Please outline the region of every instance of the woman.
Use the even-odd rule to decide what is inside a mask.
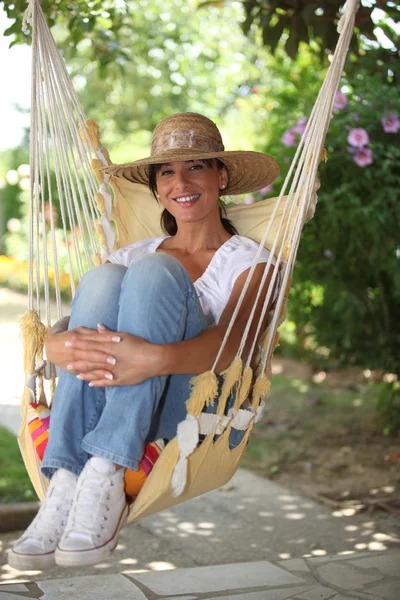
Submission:
[[[212,121],[196,113],[173,114],[161,121],[154,131],[150,157],[133,163],[106,167],[105,172],[148,185],[165,208],[162,220],[167,236],[145,240],[114,252],[105,264],[90,271],[82,280],[74,299],[68,332],[49,334],[46,344],[47,357],[62,369],[52,407],[50,437],[42,463],[42,474],[51,479],[46,498],[36,518],[11,551],[9,563],[19,569],[45,568],[56,563],[64,566],[91,564],[104,560],[116,546],[120,530],[129,514],[124,489],[124,468],[137,469],[146,441],[162,438],[168,441],[175,436],[178,423],[185,419],[190,377],[211,368],[258,248],[256,242],[238,235],[230,223],[220,215],[219,194],[236,194],[257,190],[269,184],[277,177],[279,170],[275,159],[256,152],[225,152],[220,133]],[[263,250],[226,346],[217,365],[217,372],[225,369],[234,357],[255,299],[269,253]],[[261,312],[261,299],[256,311]]]

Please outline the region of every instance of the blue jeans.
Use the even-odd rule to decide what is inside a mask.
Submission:
[[[80,473],[91,455],[101,456],[130,469],[136,470],[142,457],[146,441],[162,438],[169,440],[175,436],[178,423],[185,419],[191,374],[152,377],[136,385],[92,388],[72,374],[61,370],[58,384],[52,405],[49,441],[42,462],[42,472],[49,479],[56,469],[64,468],[76,474]],[[186,271],[177,260],[167,254],[155,253],[142,258],[127,268],[121,265],[105,264],[90,271],[83,277],[73,301],[69,328],[84,326],[94,329],[101,323],[113,330],[140,336],[153,343],[167,344],[196,337],[207,327],[206,318],[199,303],[195,289]]]

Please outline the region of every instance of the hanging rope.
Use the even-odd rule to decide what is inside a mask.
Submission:
[[[44,17],[39,0],[29,0],[22,27],[32,29],[32,101],[30,146],[31,166],[31,182],[29,228],[29,309],[23,324],[27,342],[24,357],[26,380],[23,405],[36,396],[36,376],[40,368],[46,329],[40,320],[42,277],[47,325],[50,326],[50,290],[48,274],[50,256],[54,262],[57,311],[58,319],[62,317],[59,271],[59,248],[62,242],[65,249],[72,294],[75,290],[75,283],[89,268],[105,260],[114,247],[115,233],[112,224],[112,198],[108,189],[109,178],[98,171],[94,176],[92,168],[111,163],[107,151],[102,147],[97,126],[93,121],[87,121],[65,66]],[[295,259],[304,223],[312,216],[315,207],[317,169],[323,153],[323,146],[352,32],[359,0],[349,0],[338,26],[339,40],[325,79],[254,259],[238,302],[211,370],[194,378],[190,397],[187,403],[188,417],[179,425],[177,439],[178,449],[172,481],[172,495],[185,494],[191,458],[198,448],[199,434],[211,439],[215,434],[228,436],[232,427],[245,432],[244,447],[255,421],[261,417],[264,396],[270,388],[269,372],[270,360],[280,337],[276,330],[284,317]],[[265,266],[255,302],[241,339],[235,359],[226,371],[215,415],[202,413],[203,407],[216,401],[219,386],[215,370],[228,341],[254,274],[259,259],[271,231],[276,234]],[[253,386],[252,360],[255,355],[259,338],[261,356],[256,379]],[[62,229],[57,232],[53,212],[56,196],[60,206]],[[226,404],[233,391],[235,395],[234,406],[227,412]],[[52,189],[51,175],[54,171],[56,195]],[[263,307],[256,323],[257,306],[261,303]],[[263,289],[270,276],[268,290],[263,299]],[[244,362],[243,353],[249,346],[249,351]],[[251,332],[252,340],[247,344]],[[42,401],[40,384],[39,395]]]
[[[334,103],[353,30],[355,15],[359,6],[359,0],[348,0],[345,11],[338,24],[339,38],[336,49],[326,76],[290,167],[275,207],[260,243],[259,247],[211,370],[201,375],[201,380],[194,379],[191,395],[187,404],[188,413],[187,418],[188,422],[201,411],[205,403],[205,397],[202,404],[199,399],[202,395],[202,390],[210,386],[215,379],[215,370],[225,348],[256,269],[258,261],[282,202],[284,206],[269,257],[266,263],[254,305],[248,320],[235,358],[226,373],[229,380],[225,393],[220,397],[217,412],[218,416],[224,414],[229,393],[236,387],[236,400],[230,418],[226,422],[226,428],[245,400],[251,388],[252,371],[250,366],[258,340],[265,325],[265,319],[271,303],[273,291],[280,278],[279,290],[271,320],[264,333],[260,364],[252,390],[251,408],[257,409],[270,388],[269,369],[273,352],[278,344],[279,336],[277,329],[283,318],[282,310],[286,301],[302,229],[307,219],[313,215],[316,201],[316,181],[319,162],[327,154],[322,150],[331,117]],[[270,282],[243,371],[241,359],[250,331],[261,295],[272,265],[273,265]],[[179,446],[185,461],[189,460],[188,447],[195,447],[199,439],[194,427],[189,428],[193,437],[188,439],[183,423],[181,429],[182,434],[177,436]],[[180,462],[174,480],[173,494],[185,490],[186,471]],[[196,410],[191,410],[195,398],[197,399]],[[279,251],[274,261],[274,257],[280,240]],[[289,194],[285,195],[290,182]]]

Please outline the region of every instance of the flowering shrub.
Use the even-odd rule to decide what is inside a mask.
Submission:
[[[385,133],[397,133],[400,128],[400,120],[397,114],[395,113],[390,113],[388,114],[383,116],[381,122]]]
[[[303,116],[298,120],[296,124],[289,129],[285,131],[282,137],[282,143],[287,147],[297,146],[302,134],[303,134],[308,121],[307,117]]]
[[[28,262],[11,256],[0,255],[0,285],[25,293],[28,291]],[[70,279],[67,273],[61,271],[59,275],[60,290],[62,298],[66,301],[71,301],[71,295]],[[55,288],[55,277],[54,270],[50,266],[48,270],[49,286],[50,292],[54,292]],[[41,282],[44,278],[44,266],[41,264]]]
[[[294,273],[294,281],[289,310],[290,318],[296,322],[299,337],[304,340],[311,335],[317,347],[329,347],[329,360],[337,365],[356,365],[400,375],[400,325],[398,315],[400,300],[400,205],[399,200],[400,178],[400,153],[399,134],[400,94],[388,75],[358,66],[352,77],[344,78],[341,90],[336,97],[334,112],[326,143],[328,162],[319,168],[321,187],[316,215],[305,227]],[[322,301],[316,304],[313,300],[313,291],[317,285],[322,286]],[[314,356],[313,361],[320,361],[321,357]]]

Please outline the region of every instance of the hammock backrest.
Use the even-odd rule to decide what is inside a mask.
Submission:
[[[163,206],[157,202],[147,187],[140,184],[133,183],[125,179],[112,176],[108,182],[113,192],[114,203],[113,201],[112,217],[118,232],[114,248],[118,249],[147,238],[165,235],[160,223]],[[250,238],[260,244],[265,230],[277,203],[277,198],[269,198],[252,205],[234,204],[225,208],[227,217],[235,227],[239,234]],[[277,233],[283,216],[284,203],[281,203],[281,209],[277,211],[268,236],[265,242],[265,247],[270,250],[276,238],[278,240],[274,250],[279,251],[283,241],[283,230],[278,237]],[[101,173],[95,171],[98,178],[103,183],[103,177]],[[93,168],[95,169],[99,161],[93,161]],[[283,223],[285,224],[289,213],[286,213]]]
[[[279,197],[257,204],[228,208],[228,214],[241,234],[259,240],[259,249],[212,369],[195,378],[191,395],[187,403],[188,416],[178,427],[177,437],[167,445],[131,510],[130,520],[141,517],[224,484],[236,470],[255,421],[259,417],[263,397],[270,387],[269,368],[272,354],[278,342],[277,328],[284,318],[292,273],[303,224],[314,212],[316,172],[323,153],[323,145],[352,32],[358,0],[349,0],[339,24],[340,35],[335,53]],[[47,324],[50,320],[47,266],[50,245],[55,268],[57,269],[57,241],[52,214],[50,171],[54,164],[72,289],[74,293],[74,279],[93,265],[105,260],[114,247],[154,235],[153,226],[158,227],[157,204],[141,186],[105,176],[97,170],[95,177],[90,170],[111,161],[100,141],[97,125],[92,120],[86,123],[83,111],[45,20],[38,0],[31,0],[26,15],[32,25],[33,45],[32,123],[31,132],[31,217],[29,289],[29,310],[24,321],[25,335],[24,363],[26,380],[22,402],[23,421],[19,439],[25,462],[39,496],[43,497],[46,484],[39,472],[32,445],[26,435],[26,406],[35,399],[45,402],[42,392],[41,362],[45,330],[38,316],[41,304],[41,263],[46,264],[43,276]],[[202,413],[205,404],[216,401],[218,389],[215,368],[237,317],[242,302],[264,245],[271,251],[259,290],[259,297],[271,266],[272,272],[271,284],[263,302],[263,309],[246,363],[242,363],[242,355],[256,309],[250,316],[235,359],[226,371],[215,416]],[[275,308],[266,331],[261,330],[269,306],[274,285],[280,283]],[[245,432],[242,443],[233,451],[229,451],[229,434],[232,427]],[[249,361],[256,352],[258,338],[262,338],[260,365],[255,382]],[[225,416],[226,402],[233,389],[236,399],[232,411]],[[45,220],[45,204],[50,204],[50,223]],[[117,221],[119,238],[116,243],[112,217]],[[57,296],[58,317],[62,316],[59,290]],[[205,441],[198,447],[199,434],[207,435]],[[71,240],[68,231],[68,221],[73,230]],[[217,442],[213,442],[215,433],[221,434]],[[115,191],[113,202],[109,186]],[[99,243],[95,240],[94,229],[99,237]],[[210,469],[210,465],[218,465],[218,469]],[[39,385],[34,380],[37,373]]]

